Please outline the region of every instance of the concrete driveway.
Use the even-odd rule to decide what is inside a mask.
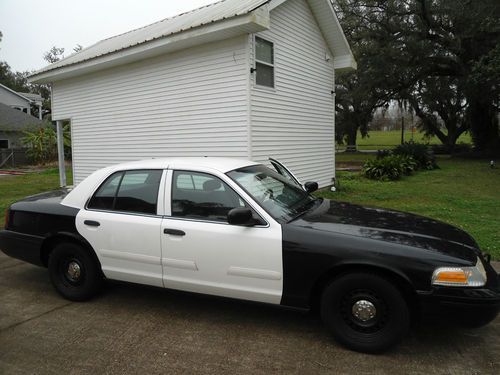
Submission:
[[[317,316],[266,306],[118,283],[110,284],[100,297],[85,303],[75,303],[64,300],[52,290],[46,270],[11,259],[0,253],[0,374],[88,373],[97,374],[163,374],[167,373],[240,374],[281,373],[318,374],[500,374],[500,318],[485,328],[474,330],[461,330],[435,325],[424,325],[417,329],[397,348],[383,355],[367,355],[351,352],[340,347],[324,330]]]

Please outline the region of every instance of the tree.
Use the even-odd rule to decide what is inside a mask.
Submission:
[[[365,50],[379,51],[375,54],[370,53],[369,58],[375,60],[365,64],[372,69],[366,85],[392,94],[391,98],[409,102],[421,120],[423,130],[429,134],[434,134],[452,149],[460,132],[471,129],[476,148],[481,149],[499,144],[497,117],[499,97],[498,90],[500,18],[500,3],[496,0],[337,0],[340,18],[355,53],[360,51],[358,45]]]
[[[64,58],[64,53],[65,49],[63,48],[59,48],[55,46],[53,46],[49,51],[45,52],[43,56],[44,60],[51,64],[56,62]]]

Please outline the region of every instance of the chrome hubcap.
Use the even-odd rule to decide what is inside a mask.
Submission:
[[[81,269],[80,266],[77,262],[73,261],[68,264],[67,274],[69,278],[73,281],[77,281],[80,277],[81,273]]]
[[[364,322],[374,318],[376,315],[376,308],[374,304],[369,301],[365,300],[358,300],[352,307],[352,314],[358,319]]]

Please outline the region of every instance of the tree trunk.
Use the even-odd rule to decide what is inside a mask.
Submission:
[[[357,152],[357,143],[356,145],[357,137],[357,127],[353,126],[349,128],[347,135],[347,143],[346,152]]]
[[[476,150],[481,151],[498,149],[500,142],[500,138],[497,115],[492,107],[491,103],[475,98],[470,101],[470,105],[468,111],[468,121],[469,121],[474,145]]]

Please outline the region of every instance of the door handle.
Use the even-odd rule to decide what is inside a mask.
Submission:
[[[164,228],[164,234],[174,235],[179,236],[184,236],[186,233],[184,231],[175,229],[170,229],[166,228],[165,230]]]
[[[84,223],[86,225],[90,226],[99,227],[100,225],[100,223],[96,221],[89,220],[85,220]]]

